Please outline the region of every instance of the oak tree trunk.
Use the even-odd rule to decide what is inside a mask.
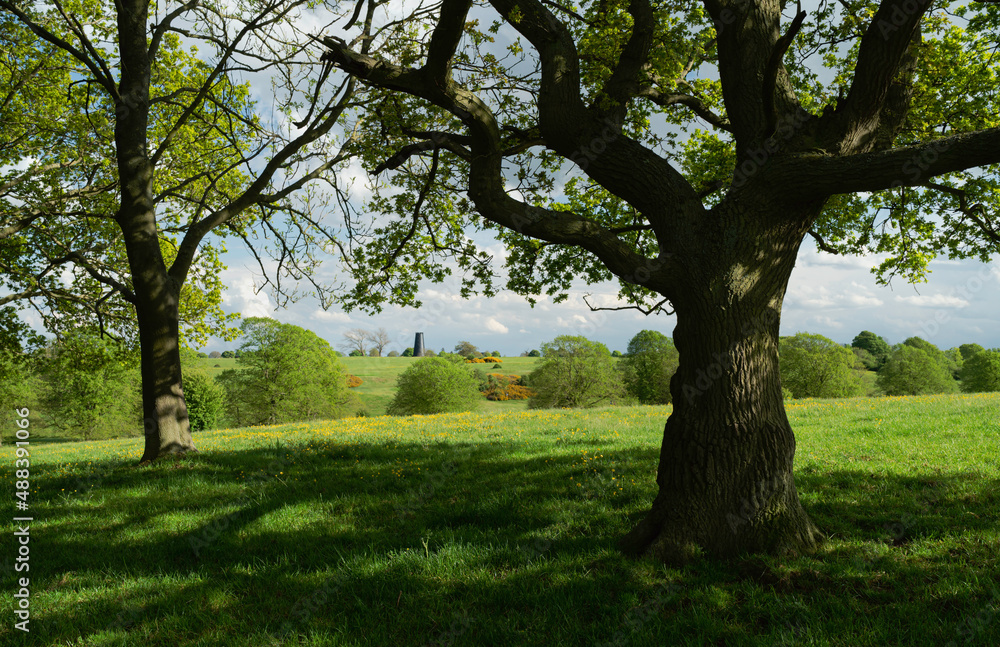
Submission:
[[[169,275],[147,269],[145,273],[156,282],[157,289],[150,291],[159,298],[144,298],[150,288],[136,290],[136,302],[141,352],[141,373],[145,446],[141,462],[150,461],[167,454],[180,454],[196,450],[191,437],[188,413],[183,393],[179,346],[179,316],[178,305],[179,289],[175,289]]]
[[[147,136],[150,105],[151,68],[146,33],[148,10],[148,0],[121,0],[116,4],[119,42],[122,63],[116,108],[115,139],[121,197],[121,203],[115,219],[122,231],[132,279],[132,300],[136,310],[141,354],[141,371],[145,445],[141,462],[153,460],[160,456],[196,450],[191,438],[187,409],[182,390],[179,345],[179,299],[181,283],[167,271],[160,246],[152,187],[154,164],[149,155]]]
[[[738,219],[722,244],[704,256],[700,264],[691,259],[686,288],[674,303],[677,317],[674,339],[680,354],[679,367],[671,381],[673,411],[666,423],[657,476],[658,494],[649,513],[620,543],[628,554],[649,554],[668,563],[682,563],[702,552],[725,558],[749,551],[773,554],[813,552],[821,536],[800,504],[792,473],[795,439],[784,409],[778,362],[779,321],[782,300],[803,233],[800,227],[776,228],[763,237],[742,228],[751,219]],[[760,240],[772,241],[766,250],[753,243]]]

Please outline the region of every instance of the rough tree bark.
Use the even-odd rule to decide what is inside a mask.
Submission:
[[[648,553],[670,563],[680,563],[703,551],[728,558],[742,552],[803,553],[815,551],[821,535],[800,505],[792,472],[796,441],[784,409],[778,361],[778,346],[781,305],[804,231],[800,225],[775,223],[774,215],[751,218],[731,208],[717,220],[731,235],[711,236],[714,240],[731,242],[704,250],[699,259],[684,259],[686,286],[672,298],[678,320],[673,336],[680,355],[680,365],[671,382],[673,409],[665,427],[657,474],[658,494],[648,515],[619,543],[625,552],[635,555]],[[747,224],[771,222],[770,232]],[[790,221],[806,222],[809,214]]]

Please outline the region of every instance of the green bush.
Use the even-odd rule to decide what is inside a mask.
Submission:
[[[49,424],[83,440],[138,435],[142,433],[141,399],[139,373],[135,356],[108,339],[82,331],[73,331],[50,346],[39,368],[44,384],[42,391],[42,408]]]
[[[657,331],[643,330],[634,336],[630,341],[625,355],[617,363],[627,393],[643,404],[666,404],[671,401],[670,380],[679,366],[679,354],[670,338]]]
[[[964,363],[962,370],[961,390],[968,393],[989,392],[1000,391],[1000,351],[994,350],[983,350],[968,358]]]
[[[397,392],[385,411],[391,415],[429,414],[468,411],[478,409],[482,402],[478,381],[467,368],[446,358],[420,358],[397,377]]]
[[[957,391],[956,382],[947,368],[923,349],[904,344],[894,350],[883,367],[879,370],[876,383],[886,395],[912,395],[950,393]]]
[[[183,375],[183,390],[187,406],[190,426],[192,432],[214,429],[220,424],[225,408],[225,391],[213,378],[203,371],[186,370]]]
[[[280,323],[270,318],[246,318],[241,326],[245,341],[241,347],[241,355],[236,361],[240,369],[226,370],[217,378],[225,390],[228,422],[235,426],[285,423],[303,420],[336,418],[354,414],[360,407],[360,400],[348,390],[346,370],[328,343],[310,331],[294,325]]]
[[[795,398],[815,397],[828,398],[853,397],[864,393],[864,385],[860,371],[855,370],[856,356],[854,352],[821,335],[800,332],[794,336],[781,338],[779,349],[779,363],[782,386],[792,392]]]
[[[610,353],[605,345],[579,336],[560,336],[551,342],[542,345],[543,358],[528,380],[535,394],[529,401],[529,408],[590,407],[602,404],[618,404],[624,401],[626,393]]]

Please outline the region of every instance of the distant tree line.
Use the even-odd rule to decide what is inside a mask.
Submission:
[[[508,377],[465,363],[484,356],[470,341],[458,342],[453,353],[431,351],[401,374],[388,412],[399,415],[475,410],[489,393],[503,392],[499,399],[530,396],[530,408],[587,407],[626,404],[669,404],[672,397],[670,386],[680,360],[672,339],[658,331],[642,330],[630,340],[626,352],[616,357],[604,344],[579,336],[562,335],[523,355],[541,358],[529,375]],[[213,356],[183,348],[184,390],[192,430],[271,424],[354,415],[364,412],[336,350],[309,330],[265,318],[249,318],[242,323],[242,344],[238,350],[212,354],[236,359],[236,366],[213,377],[202,360]],[[137,352],[84,327],[47,340],[31,332],[9,308],[0,309],[0,398],[19,407],[28,406],[44,425],[84,440],[135,434],[142,417]],[[964,392],[1000,392],[1000,349],[987,349],[971,342],[945,351],[917,336],[893,346],[871,331],[861,331],[848,346],[819,335],[802,332],[780,339],[779,362],[782,384],[788,398],[841,398],[862,395],[913,395]],[[368,347],[380,353],[385,346]],[[412,356],[412,347],[401,354]]]

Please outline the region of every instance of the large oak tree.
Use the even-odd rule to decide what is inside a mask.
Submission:
[[[508,287],[532,297],[544,292],[562,297],[572,279],[618,279],[622,297],[644,310],[672,306],[680,365],[670,383],[674,407],[665,427],[658,471],[659,492],[649,512],[621,542],[626,551],[679,562],[700,551],[726,557],[743,551],[812,552],[822,537],[800,503],[792,473],[795,439],[783,406],[778,364],[778,333],[782,301],[800,246],[809,235],[827,252],[885,252],[879,276],[919,278],[934,254],[987,259],[998,249],[996,164],[1000,162],[995,49],[1000,14],[995,7],[906,0],[819,2],[807,10],[779,0],[598,0],[572,4],[558,0],[443,0],[411,10],[410,19],[367,40],[371,52],[360,51],[337,32],[326,33],[327,60],[367,87],[357,126],[371,172],[382,175],[371,208],[398,217],[379,219],[359,258],[359,285],[352,297],[359,304],[411,299],[414,272],[447,269],[440,259],[452,255],[468,270],[466,289],[479,280],[493,290],[483,254],[464,233],[469,226],[492,231],[507,244]]]

